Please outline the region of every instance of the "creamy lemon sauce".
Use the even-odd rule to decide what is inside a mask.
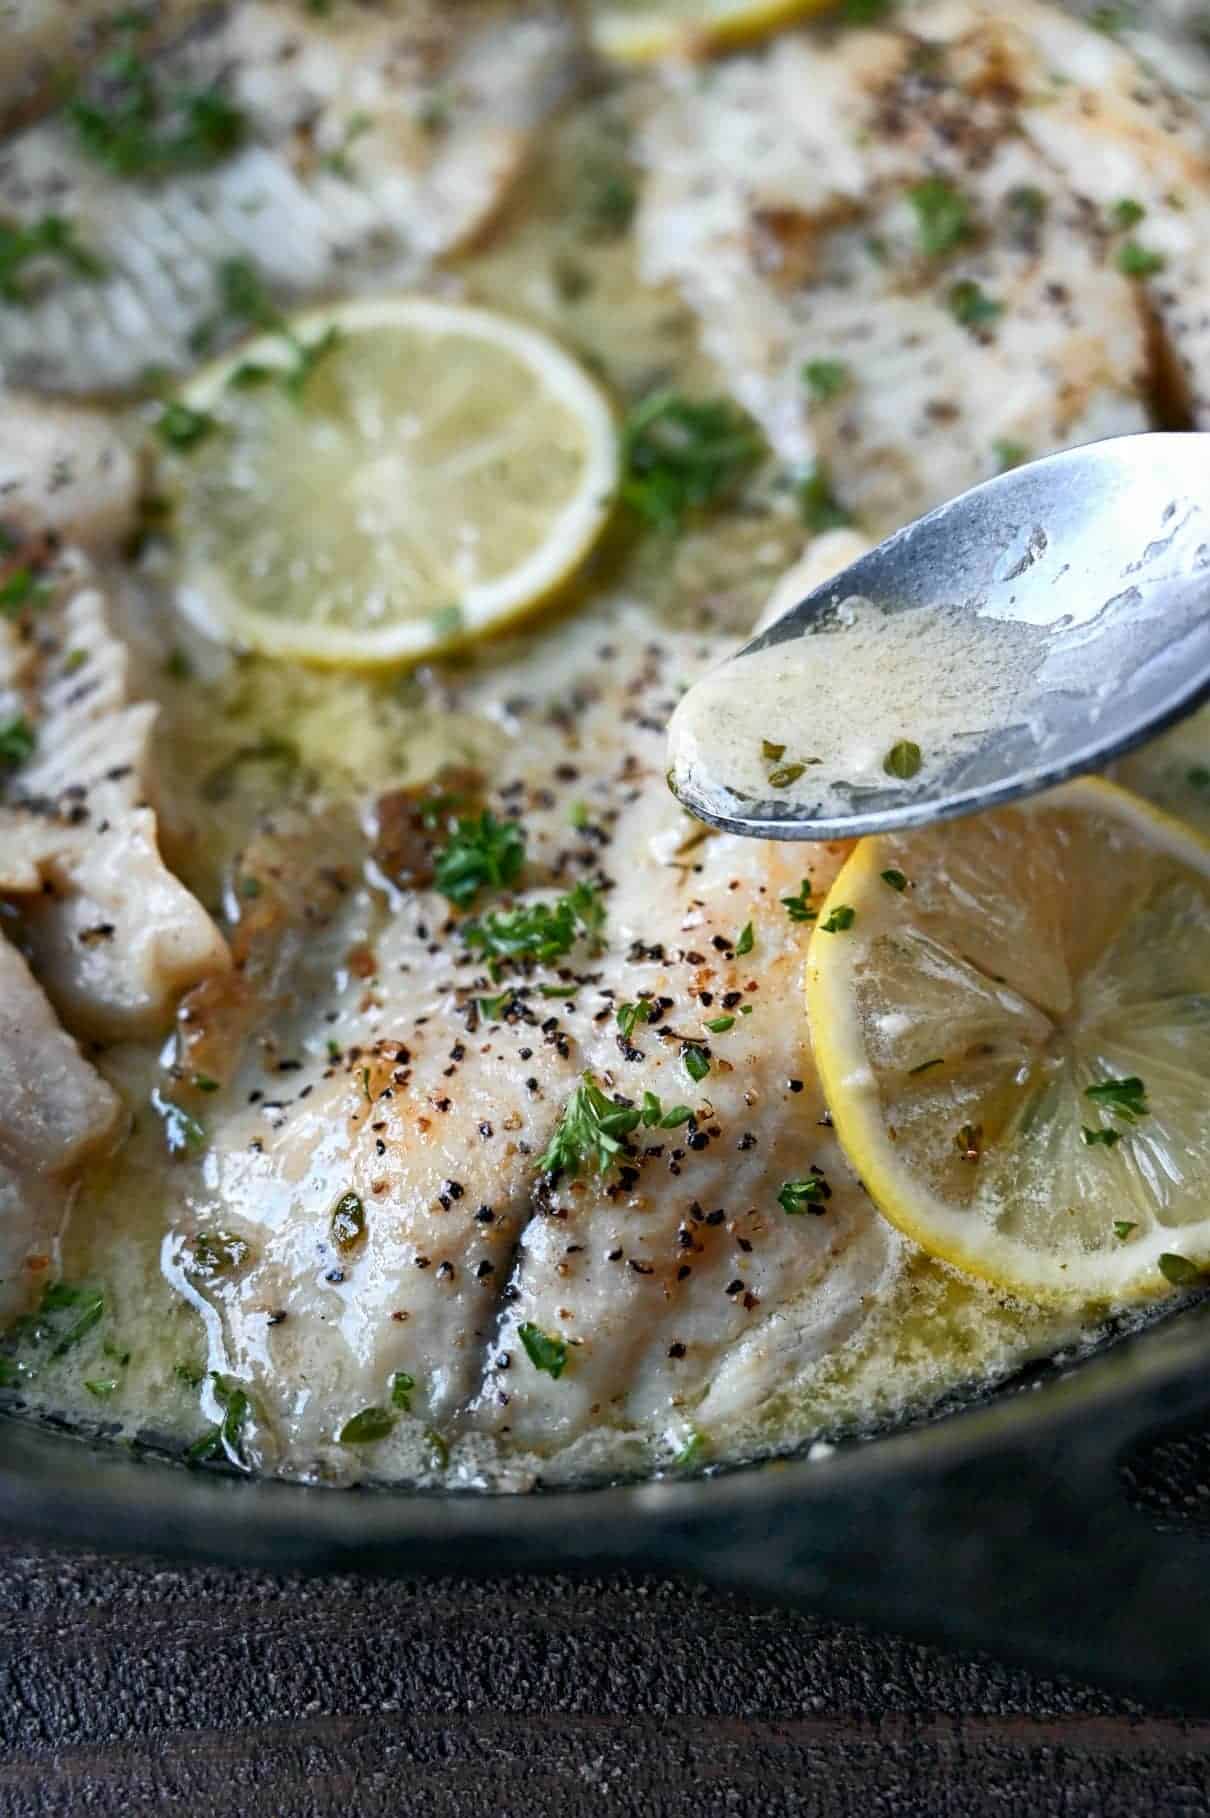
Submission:
[[[771,812],[793,811],[823,819],[894,803],[897,791],[959,788],[964,767],[992,739],[1023,725],[1021,709],[1045,654],[1045,636],[1035,630],[945,607],[887,614],[868,600],[840,598],[814,634],[751,651],[692,689],[675,713],[669,729],[670,782],[683,800],[719,812],[769,803]]]
[[[519,675],[543,679],[552,660],[620,666],[648,638],[697,633],[710,640],[743,638],[807,537],[797,476],[769,457],[707,515],[691,516],[677,534],[639,533],[632,523],[607,537],[569,591],[533,627],[441,665],[370,678],[222,651],[171,615],[173,554],[153,523],[129,611],[146,694],[161,706],[156,736],[164,846],[179,876],[220,918],[230,906],[236,859],[267,815],[323,798],[351,802],[359,815],[382,791],[420,785],[452,766],[493,772]],[[757,1456],[898,1418],[1006,1377],[1029,1360],[1095,1341],[1103,1318],[1031,1307],[966,1280],[897,1241],[877,1296],[849,1337],[817,1358],[788,1357],[777,1390],[701,1439],[690,1407],[652,1425],[605,1416],[570,1442],[555,1429],[544,1444],[484,1431],[438,1433],[422,1421],[399,1419],[369,1460],[353,1448],[292,1446],[253,1403],[242,1426],[247,1460],[284,1474],[336,1482],[365,1477],[506,1490]],[[64,1348],[32,1326],[18,1332],[5,1354],[22,1368],[0,1395],[17,1409],[181,1451],[220,1426],[232,1392],[223,1282],[203,1283],[181,1260],[217,1190],[214,1158],[170,1156],[155,1103],[165,1057],[154,1043],[112,1043],[95,1058],[135,1116],[129,1141],[83,1180],[53,1262],[64,1281],[95,1294],[100,1313]],[[904,741],[919,748],[921,768],[944,770],[972,741],[1007,725],[1034,658],[1026,636],[1010,629],[975,646],[952,614],[877,623],[857,601],[842,608],[835,631],[794,647],[793,664],[775,647],[699,690],[673,724],[679,763],[691,774],[702,729],[729,755],[724,781],[734,792],[795,802],[840,802],[861,788],[894,789],[888,757]],[[662,388],[691,395],[725,390],[727,374],[700,352],[696,324],[677,289],[642,281],[630,226],[638,180],[631,131],[652,77],[617,78],[545,129],[529,175],[480,245],[448,266],[439,287],[553,330],[625,407]],[[1210,825],[1210,740],[1204,720],[1130,761],[1135,785]],[[878,700],[855,698],[852,645],[876,644],[887,683]],[[673,862],[699,835],[669,808],[661,829]],[[395,900],[369,892],[364,915],[371,934],[391,923]],[[352,1005],[366,990],[341,961],[334,1005]],[[243,1079],[199,1116],[237,1117]],[[764,1012],[784,1020],[802,1018],[798,992]],[[305,1359],[298,1367],[294,1412],[307,1402]],[[141,428],[147,407],[134,403],[131,428]],[[771,772],[804,768],[780,787]]]

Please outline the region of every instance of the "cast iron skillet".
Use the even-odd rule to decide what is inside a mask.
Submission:
[[[395,1574],[621,1566],[688,1572],[827,1614],[1012,1655],[1035,1667],[1069,1672],[1154,1701],[1210,1715],[1210,1551],[1191,1536],[1161,1531],[1126,1500],[1123,1468],[1149,1440],[1210,1416],[1210,1299],[1065,1372],[932,1424],[840,1448],[829,1459],[779,1461],[696,1480],[509,1497],[320,1489],[192,1471],[14,1419],[0,1419],[0,1532],[97,1547],[280,1569],[351,1570]]]

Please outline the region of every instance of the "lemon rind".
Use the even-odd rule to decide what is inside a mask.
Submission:
[[[820,930],[818,921],[807,952],[806,1000],[816,1064],[837,1136],[850,1162],[881,1213],[906,1236],[936,1258],[999,1289],[1033,1300],[1092,1303],[1158,1298],[1173,1291],[1157,1266],[1160,1255],[1174,1246],[1193,1262],[1210,1261],[1210,1212],[1204,1224],[1156,1230],[1113,1251],[1091,1253],[1078,1266],[999,1237],[982,1224],[978,1243],[961,1230],[966,1218],[901,1167],[883,1117],[875,1076],[866,1062],[847,955],[854,951]],[[1063,786],[1040,800],[1081,802],[1145,830],[1158,847],[1210,877],[1210,839],[1117,784],[1091,776]],[[878,901],[872,890],[880,870],[881,838],[875,836],[860,842],[837,876],[820,913],[820,923],[840,904],[857,905],[863,897]]]

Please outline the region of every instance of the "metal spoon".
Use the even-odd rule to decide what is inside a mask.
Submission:
[[[900,531],[810,594],[688,694],[673,720],[671,786],[691,814],[725,830],[765,839],[830,840],[923,824],[1023,797],[1107,764],[1210,698],[1210,434],[1154,433],[1103,441],[1036,461],[986,482]],[[855,597],[889,616],[952,604],[1003,637],[1005,623],[1037,632],[1040,660],[1009,727],[975,740],[938,774],[868,781],[842,799],[816,786],[824,773],[807,770],[791,800],[738,794],[706,719],[689,766],[678,770],[676,731],[701,688],[714,686],[742,656],[826,633],[828,662],[846,662],[842,603]],[[804,737],[810,726],[810,699],[803,697]]]

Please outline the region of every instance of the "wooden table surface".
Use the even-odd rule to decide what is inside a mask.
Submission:
[[[378,1583],[346,1577],[312,1580],[193,1567],[182,1569],[12,1546],[0,1546],[0,1813],[5,1818],[139,1817],[180,1812],[207,1818],[594,1818],[605,1815],[867,1818],[993,1814],[998,1818],[1194,1818],[1210,1812],[1210,1725],[1143,1710],[1095,1690],[747,1603],[700,1586],[637,1576]]]

